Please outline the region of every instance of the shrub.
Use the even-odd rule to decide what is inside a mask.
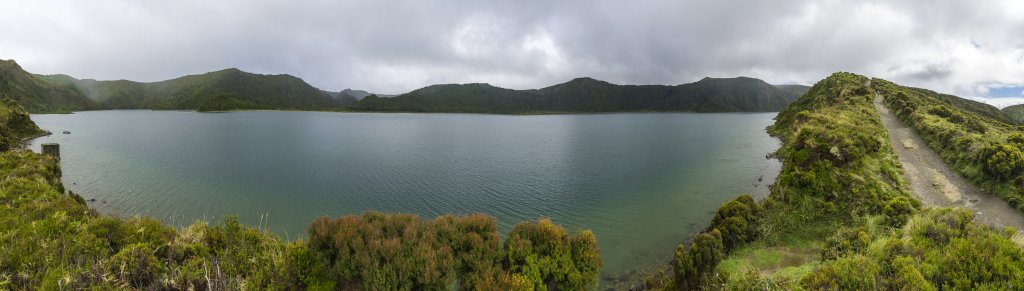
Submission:
[[[1024,154],[1017,147],[1006,144],[1000,144],[986,147],[981,149],[978,157],[982,164],[984,171],[991,176],[1000,180],[1007,180],[1021,175],[1024,170]]]
[[[154,251],[149,245],[142,243],[135,243],[127,246],[106,261],[105,265],[108,272],[114,275],[117,280],[135,287],[140,288],[148,287],[158,275],[163,272],[164,267],[158,259],[153,255]]]
[[[840,257],[850,255],[862,253],[867,247],[871,243],[871,239],[864,228],[841,227],[835,234],[825,240],[825,244],[822,250],[822,261],[834,260]]]
[[[825,262],[808,275],[801,281],[801,285],[807,289],[820,290],[874,290],[878,289],[879,266],[875,262],[864,256],[859,255],[848,257],[841,257],[836,260]]]
[[[362,217],[348,216],[333,221],[326,218],[317,219],[310,227],[310,246],[317,256],[325,259],[333,280],[342,286],[360,286],[365,289],[381,290],[445,289],[454,281],[455,261],[451,246],[440,244],[437,238],[437,233],[431,222],[422,222],[415,215],[397,214],[388,215],[377,212],[367,212]]]
[[[1006,142],[1013,145],[1019,149],[1024,149],[1024,132],[1018,131],[1016,131],[1012,133],[1007,137]]]
[[[681,244],[677,249],[673,264],[677,287],[683,290],[690,290],[698,288],[702,283],[706,281],[706,277],[715,269],[720,261],[724,258],[725,252],[724,246],[722,240],[722,235],[718,229],[714,229],[710,231],[699,233],[694,239],[687,252],[683,252],[684,247]]]
[[[724,250],[726,253],[755,238],[757,234],[757,227],[756,223],[762,210],[761,206],[754,201],[749,195],[744,194],[723,204],[717,211],[710,225],[705,231],[709,231],[713,229],[718,229],[721,233],[724,246]]]
[[[586,289],[597,283],[597,276],[601,265],[597,245],[592,233],[585,231],[574,237],[568,236],[563,228],[554,224],[550,220],[541,218],[537,223],[532,222],[520,223],[513,228],[506,243],[506,258],[505,263],[510,273],[524,275],[532,282],[537,290],[546,290],[550,288],[557,290],[577,290]]]
[[[944,118],[946,118],[954,115],[955,113],[953,110],[945,106],[939,105],[938,105],[930,108],[929,107],[928,113],[937,116]]]
[[[885,216],[883,222],[892,227],[900,227],[907,221],[914,210],[914,207],[909,198],[902,196],[891,198],[886,204],[883,209]]]
[[[683,290],[689,290],[693,287],[697,287],[696,283],[698,282],[696,276],[698,273],[689,254],[685,243],[678,246],[674,256],[673,264],[674,274],[674,280],[678,289]]]
[[[937,289],[932,283],[927,280],[915,266],[913,259],[905,256],[901,256],[894,259],[890,267],[892,270],[892,275],[887,281],[887,289],[892,290],[920,290],[924,291]]]

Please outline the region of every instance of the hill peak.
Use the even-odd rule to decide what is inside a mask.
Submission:
[[[739,81],[752,82],[750,81],[758,82],[767,83],[760,79],[756,78],[749,77],[743,76],[739,76],[737,77],[720,78],[710,77],[706,77],[702,78],[699,82],[704,82],[727,81]]]
[[[13,60],[6,60],[0,59],[0,70],[10,70],[14,69],[15,70],[23,70],[17,62],[12,59]]]
[[[611,83],[589,77],[579,77],[571,80],[565,83],[588,83],[607,84],[611,84]]]

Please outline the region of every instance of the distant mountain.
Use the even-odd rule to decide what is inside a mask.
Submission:
[[[25,71],[13,60],[0,60],[0,99],[7,98],[14,100],[30,112],[44,113],[67,112],[78,110],[85,110],[98,108],[98,104],[86,98],[73,86],[50,82]]]
[[[1019,122],[1020,123],[1024,123],[1024,104],[1015,105],[1006,107],[1002,109],[1002,112],[1011,118]]]
[[[353,106],[361,98],[357,98],[343,91],[339,92],[327,91],[323,91],[333,98],[335,100],[341,104],[347,107]]]
[[[810,86],[800,85],[776,85],[774,86],[782,90],[798,96],[801,96],[808,92],[811,87]]]
[[[357,101],[361,100],[367,96],[371,95],[375,95],[366,91],[360,90],[359,90],[346,89],[338,93],[341,95],[345,95],[350,96],[355,100]]]
[[[994,119],[1001,122],[1009,124],[1018,124],[1018,120],[1012,117],[1005,112],[993,106],[988,104],[951,95],[938,93],[930,90],[919,88],[908,87],[908,89],[915,91],[918,93],[933,97],[947,104],[963,110]]]
[[[117,109],[197,109],[204,104],[217,103],[231,108],[218,107],[219,110],[244,109],[290,109],[311,110],[336,108],[353,102],[340,101],[296,77],[288,75],[270,75],[254,74],[232,68],[198,75],[191,75],[164,81],[147,83],[124,80],[108,81],[99,81],[90,79],[80,80],[64,75],[38,76],[53,83],[74,87],[89,99],[100,104],[102,108]],[[220,102],[229,99],[235,102]]]
[[[80,80],[66,75],[35,75],[25,71],[15,62],[0,60],[0,97],[13,99],[27,110],[34,113],[48,113],[98,109],[197,109],[204,104],[223,110],[244,109],[285,109],[312,110],[333,109],[353,105],[357,100],[348,96],[335,98],[296,77],[288,75],[266,75],[249,73],[233,68],[197,75],[191,75],[159,82],[138,82],[126,80],[100,81],[89,79]]]
[[[540,89],[526,90],[512,90],[480,83],[433,85],[391,98],[381,98],[371,95],[358,102],[355,109],[369,111],[447,112],[504,113],[577,112],[622,112],[655,111],[718,112],[768,112],[780,110],[799,96],[754,78],[740,77],[736,78],[706,78],[697,82],[675,86],[655,85],[618,85],[590,78],[579,78],[560,84]]]

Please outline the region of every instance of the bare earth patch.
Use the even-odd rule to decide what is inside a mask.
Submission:
[[[1014,241],[1024,246],[1024,214],[1014,208],[1002,199],[984,192],[972,185],[965,179],[947,166],[940,156],[933,151],[914,129],[906,126],[885,106],[882,97],[876,93],[874,103],[889,136],[891,145],[896,152],[903,167],[912,192],[927,206],[962,207],[973,212],[977,220],[990,226],[998,228],[1011,227],[1018,229]]]

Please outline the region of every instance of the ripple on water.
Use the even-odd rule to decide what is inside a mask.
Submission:
[[[709,221],[715,208],[738,194],[765,190],[754,186],[760,176],[766,185],[778,171],[779,164],[763,158],[778,147],[778,141],[763,133],[776,114],[615,114],[516,116],[465,114],[352,114],[301,112],[240,112],[213,114],[166,111],[97,111],[63,115],[32,115],[41,128],[52,131],[72,130],[76,135],[53,135],[33,141],[35,149],[43,142],[61,142],[65,183],[75,192],[101,201],[90,204],[103,212],[129,216],[137,214],[150,215],[182,226],[198,219],[219,220],[221,215],[237,214],[242,222],[262,226],[293,238],[304,234],[307,223],[316,217],[355,214],[370,210],[407,212],[429,217],[450,213],[487,213],[495,216],[504,234],[517,222],[547,217],[571,230],[593,229],[601,247],[605,277],[617,278],[666,263],[678,244]]]

